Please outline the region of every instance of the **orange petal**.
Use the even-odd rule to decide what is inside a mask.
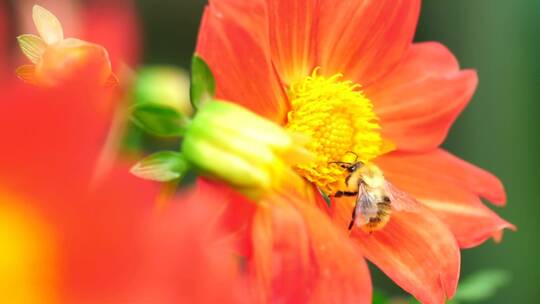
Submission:
[[[289,84],[305,77],[310,74],[314,66],[315,54],[315,48],[314,33],[316,24],[315,21],[319,8],[316,1],[312,0],[266,0],[269,24],[269,38],[272,58],[277,70],[284,82]]]
[[[461,248],[468,248],[477,246],[491,237],[497,239],[505,228],[516,229],[513,225],[502,219],[494,212],[483,204],[479,197],[480,193],[474,186],[484,183],[498,180],[490,174],[463,161],[441,150],[430,153],[417,155],[415,154],[395,153],[382,157],[377,161],[385,173],[387,178],[402,189],[412,194],[420,201],[431,209],[442,221],[446,223],[458,241]],[[500,183],[495,183],[495,190],[504,192]]]
[[[256,41],[264,46],[264,50],[269,50],[267,41],[268,39],[268,30],[267,26],[268,22],[266,14],[266,7],[265,0],[252,0],[248,1],[240,0],[209,0],[210,4],[213,10],[229,17],[233,16],[233,18],[240,26],[248,31],[251,35],[255,36]]]
[[[53,85],[75,82],[93,84],[104,84],[107,80],[111,73],[111,65],[108,53],[106,49],[99,45],[73,38],[67,38],[61,42],[48,47],[43,54],[41,59],[36,66],[36,75],[41,84]]]
[[[406,291],[410,293],[423,303],[444,303],[445,299],[450,298],[454,295],[459,277],[460,261],[460,254],[458,245],[454,237],[443,222],[442,222],[426,208],[422,208],[419,212],[393,212],[389,222],[383,229],[370,234],[358,229],[353,230],[352,237],[361,248],[365,257],[371,261]],[[345,221],[350,219],[350,208],[346,208],[347,204],[337,204],[338,214]]]
[[[384,136],[394,142],[400,150],[424,151],[438,147],[444,140],[451,125],[470,100],[475,90],[477,83],[477,76],[475,71],[470,70],[460,71],[456,61],[452,54],[443,46],[437,43],[421,43],[413,46],[407,54],[402,63],[387,76],[365,90],[366,95],[373,101],[375,110],[381,119],[382,132]]]
[[[323,73],[332,75],[339,72],[344,73],[345,78],[353,80],[366,87],[385,74],[398,63],[411,43],[413,38],[420,10],[420,0],[405,0],[401,1],[387,0],[368,1],[370,0],[346,1],[322,0],[319,19],[318,38],[318,54]]]
[[[385,169],[400,170],[396,172],[409,173],[421,172],[428,179],[434,179],[443,181],[454,184],[476,195],[484,198],[499,206],[503,206],[506,201],[506,195],[504,187],[499,179],[489,172],[471,164],[442,149],[436,149],[427,153],[415,153],[395,152],[380,158],[380,165]]]
[[[244,5],[235,10],[231,8],[220,10],[220,1],[216,1],[216,5],[212,4],[206,8],[199,33],[199,38],[197,46],[197,53],[208,63],[214,74],[217,86],[217,97],[236,102],[263,116],[278,122],[283,122],[287,109],[287,101],[277,76],[269,59],[268,45],[260,36],[265,26],[265,21],[261,7],[253,5],[247,1],[243,1]]]
[[[260,206],[254,223],[253,237],[255,256],[253,263],[259,283],[259,290],[263,295],[258,302],[305,303],[371,303],[371,284],[366,263],[358,250],[342,231],[339,231],[319,209],[304,200],[288,197],[273,197]]]
[[[302,214],[311,239],[312,256],[318,268],[319,277],[314,288],[314,293],[311,299],[311,303],[371,303],[372,288],[369,273],[366,262],[358,250],[353,244],[345,233],[329,220],[328,215],[322,212],[317,206],[325,203],[320,195],[315,195],[316,200],[305,198],[301,200],[290,200],[298,212]]]

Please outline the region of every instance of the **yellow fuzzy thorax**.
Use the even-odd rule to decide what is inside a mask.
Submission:
[[[287,91],[291,106],[288,116],[286,128],[293,132],[302,134],[311,139],[306,147],[316,155],[316,160],[310,163],[300,165],[296,167],[297,172],[327,193],[332,194],[343,188],[347,172],[333,162],[354,162],[357,155],[359,161],[367,162],[390,150],[389,145],[384,142],[380,134],[380,127],[378,123],[378,118],[374,112],[372,103],[362,92],[359,84],[349,81],[342,80],[342,73],[329,77],[318,75],[318,69],[315,69],[311,75],[290,85]]]

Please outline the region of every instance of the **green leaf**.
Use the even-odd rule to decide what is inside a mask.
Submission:
[[[153,154],[145,158],[133,166],[130,171],[134,175],[140,178],[150,180],[162,182],[166,182],[179,179],[185,175],[189,168],[189,166],[183,155],[179,152],[167,151],[161,151]]]
[[[190,92],[191,102],[194,108],[197,109],[203,104],[213,98],[215,94],[215,80],[211,70],[207,64],[202,58],[195,54],[192,59],[191,72],[191,81]]]
[[[146,103],[141,103],[134,105],[131,109],[131,118],[134,123],[145,131],[154,135],[166,137],[183,136],[186,127],[189,123],[189,119],[172,107],[155,103],[148,102]]]
[[[461,302],[475,302],[488,299],[495,295],[496,291],[510,282],[511,278],[510,274],[508,272],[501,270],[485,270],[471,275],[461,282],[459,286],[456,294],[453,300]]]

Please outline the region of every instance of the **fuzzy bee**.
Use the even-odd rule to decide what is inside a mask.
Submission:
[[[356,160],[352,163],[342,162],[331,162],[347,170],[348,174],[345,181],[346,189],[336,192],[333,197],[352,196],[356,196],[356,204],[352,213],[352,218],[348,228],[350,230],[356,225],[365,231],[370,233],[381,229],[389,222],[392,210],[412,210],[417,206],[418,202],[408,194],[399,190],[386,180],[381,169],[373,163],[364,163]]]

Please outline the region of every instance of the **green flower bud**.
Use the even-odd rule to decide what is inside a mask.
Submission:
[[[252,198],[257,198],[269,190],[277,187],[284,179],[294,175],[291,168],[290,163],[310,159],[305,149],[301,146],[296,144],[291,135],[279,126],[259,116],[236,104],[223,101],[213,101],[204,104],[199,110],[187,128],[182,145],[182,153],[189,162],[205,174],[226,181],[240,191]]]

